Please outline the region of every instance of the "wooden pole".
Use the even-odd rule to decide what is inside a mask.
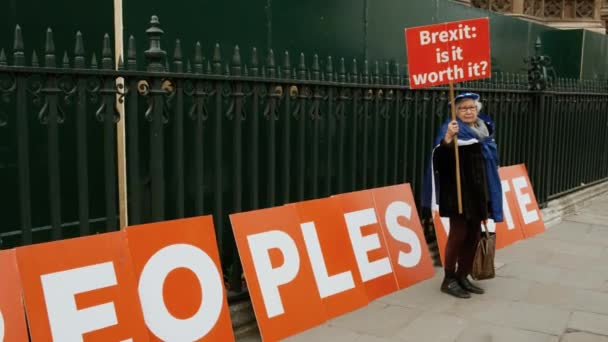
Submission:
[[[454,144],[456,171],[456,184],[457,188],[458,210],[459,214],[462,214],[463,210],[462,205],[461,182],[460,177],[460,168],[458,146],[458,137],[456,134],[453,139]],[[454,87],[452,82],[450,82],[449,87],[450,99],[452,120],[456,120],[456,106],[454,102],[455,97],[454,92]]]
[[[120,103],[117,94],[116,101],[117,109],[120,115],[120,119],[117,124],[117,161],[118,183],[119,209],[120,227],[122,231],[128,224],[127,190],[126,171],[127,164],[126,160],[125,137],[125,124],[126,120],[124,103]],[[114,0],[114,31],[115,53],[116,69],[118,65],[119,58],[124,58],[123,29],[123,11],[122,0]],[[122,83],[124,90],[124,79],[119,77],[116,81],[117,85]]]

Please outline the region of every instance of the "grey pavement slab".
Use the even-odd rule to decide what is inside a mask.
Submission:
[[[497,251],[496,262],[502,264],[495,279],[478,282],[487,292],[483,295],[475,295],[470,299],[457,299],[440,292],[439,288],[443,277],[442,268],[435,268],[436,275],[430,279],[379,299],[356,311],[329,321],[322,325],[285,340],[290,341],[325,341],[384,342],[388,341],[453,342],[608,342],[608,194],[593,199],[575,214],[548,229],[544,233]],[[260,341],[259,336],[251,336],[241,341]]]
[[[507,327],[485,322],[474,321],[470,321],[467,327],[458,337],[455,341],[460,342],[516,342],[559,342],[559,336]]]
[[[392,305],[418,309],[421,311],[430,312],[439,312],[459,300],[455,298],[443,295],[439,295],[437,290],[441,285],[443,271],[439,268],[435,268],[436,273],[435,277],[424,282],[419,283],[407,289],[400,291],[394,293],[378,299],[379,302]]]
[[[573,313],[570,320],[568,324],[568,328],[579,331],[583,331],[600,335],[608,336],[608,316],[591,313],[577,311]]]
[[[579,242],[581,241],[569,241],[552,239],[548,239],[538,236],[530,239],[529,241],[534,244],[534,248],[553,252],[567,254],[575,256],[580,256],[594,258],[601,256],[602,252],[606,247],[600,243],[593,241]]]
[[[584,332],[570,332],[563,335],[560,342],[608,342],[608,337]]]
[[[552,252],[548,251],[546,255],[546,259],[540,262],[544,265],[552,266],[564,269],[585,270],[593,270],[594,266],[596,266],[600,260],[601,256],[599,257],[579,256],[557,252]]]
[[[599,292],[599,291],[578,290],[576,297],[575,307],[577,310],[605,315],[608,315],[608,293]]]
[[[608,215],[599,215],[592,213],[588,213],[582,212],[568,218],[569,223],[570,222],[577,222],[593,224],[601,225],[605,224],[608,220]]]
[[[504,267],[497,271],[497,274],[502,277],[513,278],[534,281],[549,284],[557,282],[562,269],[552,266],[521,262],[513,262],[505,265]]]
[[[481,301],[471,303],[461,302],[455,313],[464,318],[469,318],[490,323],[500,323],[500,325],[515,328],[543,333],[556,335],[562,333],[566,328],[570,314],[569,310],[559,308],[522,302],[495,300],[479,300]]]
[[[556,284],[544,284],[536,283],[530,287],[530,289],[524,301],[525,303],[536,304],[545,306],[570,310],[574,309],[577,298],[577,290],[573,288],[563,286]]]
[[[511,301],[522,301],[527,297],[531,287],[535,285],[537,282],[514,278],[505,278],[500,276],[493,279],[484,281],[481,285],[487,290],[483,297],[489,299],[489,298],[500,299]]]
[[[583,270],[563,269],[560,274],[558,280],[558,284],[575,288],[594,290],[600,290],[606,281],[608,281],[608,274],[600,272],[589,270]]]
[[[413,342],[424,341],[449,342],[454,341],[467,326],[467,320],[461,317],[440,313],[428,312],[418,317],[400,330],[395,337],[403,341]]]
[[[356,340],[361,334],[345,329],[324,325],[307,331],[296,336],[285,339],[285,341],[298,342],[307,342],[311,341],[328,342],[352,342]]]
[[[396,340],[392,338],[383,338],[365,334],[361,334],[356,338],[354,342],[391,342]]]
[[[593,224],[592,227],[593,229],[604,230],[608,230],[608,220],[606,223],[602,224]]]
[[[329,321],[329,325],[363,334],[369,334],[377,337],[394,338],[402,326],[413,320],[423,312],[418,309],[390,305],[376,301],[371,303],[363,309],[352,312]]]
[[[605,292],[608,293],[608,281],[606,282],[605,282],[601,290],[601,292]]]

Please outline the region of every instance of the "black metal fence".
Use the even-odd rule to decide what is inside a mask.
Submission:
[[[5,204],[0,229],[5,248],[37,242],[118,230],[116,126],[119,120],[126,120],[126,149],[129,225],[212,213],[229,286],[238,293],[241,289],[241,272],[227,214],[351,191],[406,182],[411,182],[416,198],[420,198],[423,176],[436,129],[448,117],[446,88],[411,90],[399,64],[322,59],[314,56],[292,58],[287,52],[276,58],[272,50],[262,56],[253,47],[245,63],[237,46],[228,60],[222,57],[219,45],[207,59],[198,43],[188,58],[177,40],[171,58],[161,48],[162,31],[155,16],[147,32],[149,47],[144,53],[146,70],[139,70],[134,37],[129,38],[125,62],[121,58],[115,71],[110,38],[105,36],[100,64],[94,54],[84,53],[82,36],[77,33],[74,52],[58,62],[50,29],[40,63],[36,53],[26,62],[20,28],[16,28],[11,63],[3,50],[0,56],[0,136]],[[608,177],[608,82],[550,79],[545,72],[548,60],[540,55],[531,59],[529,74],[494,74],[491,79],[458,85],[457,89],[470,89],[481,93],[485,109],[497,122],[497,137],[502,165],[526,163],[540,203]],[[117,101],[126,108],[124,117],[118,114]],[[430,229],[426,238],[433,239]]]

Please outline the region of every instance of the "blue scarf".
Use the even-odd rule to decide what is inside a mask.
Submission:
[[[491,209],[489,216],[496,222],[503,222],[503,216],[502,188],[498,170],[499,161],[498,157],[497,146],[494,137],[494,122],[490,117],[480,112],[478,117],[485,123],[490,133],[488,137],[480,139],[471,127],[465,124],[459,119],[457,119],[459,127],[458,139],[460,146],[464,143],[480,143],[485,163],[486,175],[488,192]],[[433,189],[432,174],[431,168],[432,164],[432,155],[431,155],[425,176],[422,195],[422,206],[428,208],[432,208],[433,204],[433,193],[437,189]],[[437,135],[435,138],[433,151],[437,148],[444,137],[449,123],[452,120],[448,118],[441,126]],[[435,193],[437,199],[439,194]]]

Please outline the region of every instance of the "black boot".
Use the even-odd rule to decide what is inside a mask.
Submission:
[[[441,291],[451,295],[458,298],[469,298],[472,296],[462,288],[455,277],[446,275],[443,282],[441,286]]]
[[[465,290],[472,293],[479,294],[484,294],[485,291],[481,288],[477,286],[470,282],[467,276],[457,276],[457,280],[459,285]]]

